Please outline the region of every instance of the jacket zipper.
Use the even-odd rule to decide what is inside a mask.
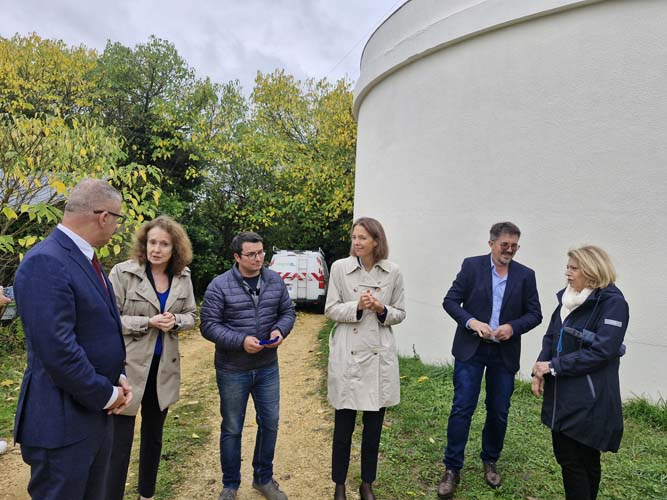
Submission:
[[[554,376],[554,401],[552,413],[552,422],[551,429],[553,430],[555,424],[556,411],[557,403],[557,392],[558,378]],[[590,322],[593,316],[597,309],[601,298],[599,293],[592,311],[589,316],[584,326],[585,329]],[[595,398],[595,392],[592,380],[588,374],[586,375],[593,398]],[[561,337],[563,333],[562,329],[566,324],[569,318],[569,315],[562,324],[560,333]],[[557,358],[561,357],[560,356],[560,352],[557,351]]]
[[[555,426],[556,413],[557,403],[557,396],[558,376],[554,377],[554,400],[552,412],[552,420],[551,429],[553,430]],[[561,340],[563,333],[563,329],[567,323],[568,318],[566,318],[564,322],[561,324],[561,328],[559,334],[559,344]],[[560,358],[560,352],[557,348],[557,353],[556,358]]]
[[[597,398],[596,397],[596,395],[593,383],[591,378],[589,374],[586,375],[586,376],[589,386],[593,399]]]
[[[260,285],[262,285],[261,273],[260,271],[260,276],[257,285],[259,288],[259,292],[257,296],[257,301],[254,300],[250,291],[248,287],[242,284],[242,288],[243,288],[250,299],[254,307],[255,311],[256,335],[255,335],[258,339],[260,332],[259,311],[258,306],[260,298],[264,287]]]

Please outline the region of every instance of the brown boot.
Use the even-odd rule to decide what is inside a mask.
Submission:
[[[500,486],[501,482],[501,476],[497,471],[495,462],[483,462],[484,472],[484,477],[487,483],[490,487],[495,489]]]
[[[448,469],[444,473],[438,486],[438,497],[443,500],[452,499],[460,481],[460,475],[459,471],[450,470]]]

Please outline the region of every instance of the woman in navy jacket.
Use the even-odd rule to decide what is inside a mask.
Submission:
[[[562,470],[566,500],[594,500],[597,496],[601,476],[600,451],[618,451],[623,431],[622,408],[619,381],[619,361],[625,350],[623,342],[628,322],[628,305],[621,291],[614,285],[616,273],[606,251],[594,246],[585,246],[568,252],[566,274],[568,286],[557,294],[559,302],[543,340],[542,350],[533,368],[532,391],[536,396],[543,394],[542,422],[551,429],[554,454]]]

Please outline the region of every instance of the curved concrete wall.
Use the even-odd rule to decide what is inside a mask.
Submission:
[[[626,341],[628,351],[621,368],[623,395],[644,394],[652,398],[667,397],[667,338],[662,313],[667,303],[667,233],[664,219],[667,214],[667,38],[667,3],[662,0],[591,1],[521,0],[464,1],[412,0],[395,12],[372,36],[362,56],[361,77],[354,91],[358,130],[355,216],[370,215],[382,221],[390,238],[391,256],[403,269],[406,285],[408,318],[396,331],[402,353],[416,352],[427,362],[449,362],[455,323],[442,311],[441,302],[464,257],[488,252],[488,229],[495,221],[512,220],[524,231],[517,260],[536,270],[545,321],[523,339],[522,375],[527,378],[555,303],[555,292],[563,287],[567,249],[585,243],[598,244],[609,251],[619,272],[618,284],[630,302],[631,318]]]

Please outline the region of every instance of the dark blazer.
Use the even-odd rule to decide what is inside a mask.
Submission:
[[[67,235],[57,229],[28,252],[17,270],[15,281],[15,296],[25,335],[27,352],[27,367],[22,383],[15,420],[14,440],[27,446],[52,449],[63,447],[81,440],[99,428],[100,419],[106,415],[103,408],[107,403],[123,369],[125,351],[121,333],[121,325],[110,282],[105,280],[111,294],[104,289],[90,262]]]
[[[456,321],[457,325],[452,351],[456,360],[466,361],[475,354],[481,341],[480,337],[473,331],[466,328],[466,322],[471,318],[488,323],[491,317],[492,303],[491,255],[487,254],[465,259],[451,287],[444,298],[443,305],[446,312]],[[510,324],[513,329],[513,336],[500,344],[501,356],[506,368],[515,373],[520,369],[521,336],[541,323],[542,317],[534,271],[515,261],[509,263],[508,277],[498,324]]]

